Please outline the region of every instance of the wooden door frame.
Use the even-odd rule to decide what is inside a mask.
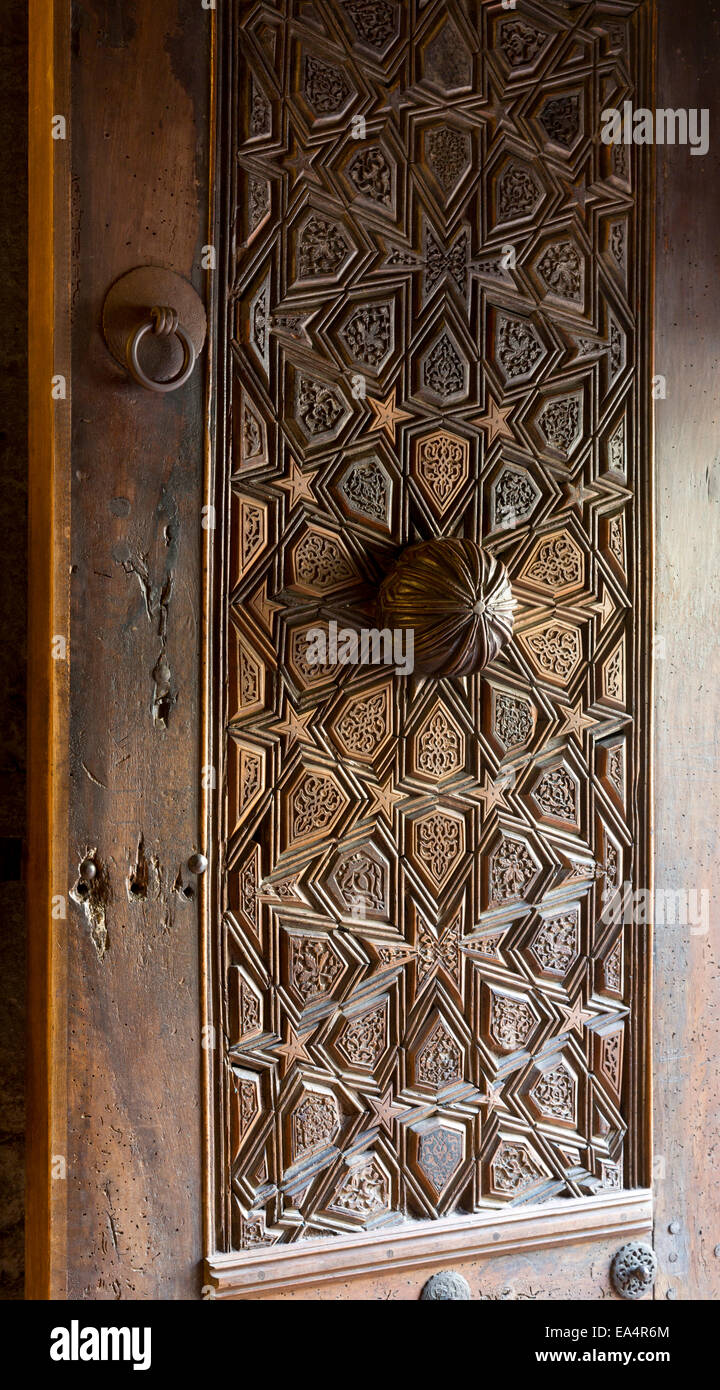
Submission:
[[[52,1178],[53,1155],[64,1155],[62,1109],[65,1095],[62,918],[53,917],[53,897],[66,897],[67,827],[67,742],[69,687],[69,487],[70,469],[69,398],[54,400],[52,382],[57,373],[68,378],[70,253],[70,141],[52,139],[53,117],[68,110],[70,83],[70,7],[61,1],[29,0],[29,306],[28,693],[27,942],[28,1028],[26,1150],[26,1297],[49,1299],[61,1270],[65,1184]],[[58,636],[67,646],[63,659]]]
[[[198,903],[186,861],[199,846],[199,739],[191,705],[199,683],[199,635],[192,615],[199,610],[207,363],[202,357],[180,401],[134,390],[112,362],[101,336],[101,310],[109,284],[137,264],[164,264],[206,290],[201,251],[209,238],[207,183],[213,10],[173,0],[120,13],[100,0],[30,0],[30,257],[29,618],[28,1059],[26,1285],[27,1298],[198,1297],[202,1279],[201,1013]],[[182,581],[173,594],[176,676],[187,682],[169,738],[153,731],[146,692],[156,657],[158,624],[135,624],[134,611],[144,605],[136,566],[108,555],[106,566],[96,561],[117,523],[110,486],[132,498],[147,490],[133,522],[160,551],[175,544],[161,514],[164,497],[175,507],[184,543]],[[135,786],[105,789],[105,778],[83,758],[77,706],[91,694],[83,666],[106,639],[137,656],[123,671],[130,710],[141,680],[146,757]],[[128,1013],[146,990],[148,1006],[135,1023],[157,1033],[172,1014],[182,1087],[147,1082],[153,1054],[126,1089],[119,1083],[130,1062],[97,1063],[105,1048],[127,1058]],[[72,894],[78,883],[78,863],[96,845],[114,912],[115,948],[99,949]],[[158,899],[133,909],[127,890],[132,817],[146,818],[131,834],[163,845],[155,881]],[[96,679],[108,705],[122,708],[111,659],[102,657]],[[153,801],[165,758],[173,774],[160,802]],[[51,398],[52,381],[60,375],[66,387]],[[102,1130],[108,1110],[115,1110],[116,1125]],[[120,583],[107,607],[102,589]],[[138,80],[138,70],[154,74],[149,86]]]

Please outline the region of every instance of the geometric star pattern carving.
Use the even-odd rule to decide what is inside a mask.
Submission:
[[[616,0],[572,6],[514,8],[368,0],[323,0],[322,6],[231,6],[228,71],[234,114],[221,133],[220,190],[230,215],[218,230],[220,360],[229,365],[218,391],[217,475],[213,629],[218,675],[211,709],[214,837],[208,919],[212,955],[213,1117],[219,1248],[229,1253],[335,1237],[361,1241],[369,1228],[495,1210],[501,1203],[593,1196],[610,1166],[626,1187],[643,1185],[645,1088],[639,1057],[647,1007],[645,945],[602,919],[606,900],[648,863],[646,728],[633,694],[648,687],[641,576],[647,562],[650,436],[642,364],[648,359],[644,192],[652,151],[602,144],[589,122],[612,69],[636,105],[649,104],[648,3]],[[473,538],[504,561],[517,599],[512,637],[487,672],[454,680],[396,673],[398,651],[368,642],[380,582],[403,547],[441,536]]]

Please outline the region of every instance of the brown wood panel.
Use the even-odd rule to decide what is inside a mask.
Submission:
[[[251,1298],[271,1294],[282,1296],[286,1291],[324,1288],[326,1297],[333,1297],[335,1288],[362,1279],[387,1279],[389,1289],[403,1273],[443,1267],[454,1268],[481,1260],[530,1255],[553,1248],[559,1267],[564,1267],[568,1253],[576,1244],[587,1248],[591,1242],[624,1244],[631,1239],[648,1239],[652,1222],[652,1199],[650,1191],[625,1192],[615,1191],[591,1198],[527,1206],[519,1211],[508,1208],[487,1215],[483,1221],[466,1217],[446,1218],[441,1224],[411,1223],[375,1231],[360,1241],[350,1236],[324,1242],[320,1247],[307,1242],[296,1242],[290,1251],[269,1247],[256,1252],[251,1262],[243,1253],[214,1257],[208,1264],[211,1285],[217,1298]],[[565,1285],[565,1296],[570,1296],[572,1285]]]
[[[573,1301],[618,1300],[610,1280],[610,1265],[619,1243],[615,1240],[590,1242],[557,1250],[538,1250],[516,1255],[465,1262],[452,1262],[451,1268],[461,1274],[469,1284],[473,1301],[566,1301],[571,1289]],[[407,1272],[379,1271],[372,1277],[336,1281],[330,1290],[326,1287],[301,1286],[263,1295],[255,1291],[253,1298],[287,1302],[322,1301],[332,1297],[332,1301],[418,1301],[427,1279],[449,1266],[440,1262]]]
[[[26,1294],[32,1298],[47,1298],[64,1280],[64,1183],[51,1181],[51,1156],[65,1153],[65,995],[61,929],[51,915],[53,894],[64,894],[67,835],[67,741],[68,663],[53,640],[68,637],[68,512],[70,475],[69,402],[55,399],[51,386],[55,373],[66,373],[69,347],[69,160],[67,143],[52,140],[52,116],[67,109],[69,98],[69,5],[40,5],[33,0],[29,13],[30,49],[29,82],[29,412],[28,547],[31,558],[28,588],[28,737],[27,920],[28,1024],[26,1192]]]
[[[639,148],[603,145],[595,135],[603,105],[650,100],[651,4],[508,10],[494,4],[287,3],[274,15],[241,5],[228,8],[220,229],[228,309],[217,330],[226,355],[227,437],[218,440],[218,599],[209,617],[218,660],[208,695],[217,725],[212,763],[223,764],[211,841],[218,850],[208,919],[214,970],[216,1250],[262,1261],[266,1247],[288,1246],[288,1280],[301,1245],[464,1213],[490,1220],[495,1209],[644,1185],[649,1171],[647,934],[603,917],[603,902],[647,881],[649,784],[649,235],[652,163]],[[485,565],[504,563],[517,603],[514,636],[485,669],[392,677],[369,662],[310,656],[313,635],[333,623],[354,634],[377,621],[376,595],[405,547],[429,542],[438,557],[482,545]]]
[[[186,388],[163,397],[140,390],[110,358],[100,334],[100,319],[105,292],[118,275],[151,262],[177,270],[205,293],[200,251],[208,239],[209,85],[212,13],[190,0],[114,5],[101,0],[83,0],[74,8],[71,121],[73,185],[72,550],[69,907],[66,935],[68,997],[67,1186],[67,1295],[86,1298],[182,1298],[198,1292],[201,1239],[201,1070],[197,890],[186,859],[198,845],[199,734],[198,715],[204,359]],[[78,869],[89,854],[98,866],[93,880]]]
[[[28,1274],[34,1296],[179,1297],[197,1294],[200,1245],[200,1046],[196,906],[182,891],[192,880],[178,874],[196,843],[203,385],[199,373],[180,397],[159,401],[131,388],[105,353],[98,326],[105,290],[120,273],[147,260],[169,265],[203,285],[198,252],[207,239],[209,12],[178,0],[148,6],[85,0],[75,8],[70,139],[62,149],[44,139],[48,117],[70,105],[62,68],[69,51],[69,8],[38,6],[34,21],[35,215],[31,242],[34,374],[41,384],[62,367],[67,351],[67,289],[72,288],[74,353],[70,380],[73,418],[72,729],[70,778],[63,778],[63,684],[68,666],[47,663],[48,638],[68,629],[63,607],[68,565],[63,497],[70,480],[63,414],[38,389],[31,436],[31,650],[30,709],[33,798],[30,813],[31,1136]],[[657,688],[656,866],[658,887],[712,887],[718,816],[715,740],[717,565],[718,254],[714,213],[720,185],[717,148],[700,160],[683,149],[659,151],[657,264],[657,370],[668,377],[668,400],[656,404],[658,517]],[[719,1291],[717,1206],[711,1156],[717,1143],[716,1031],[719,1007],[713,926],[707,936],[669,928],[656,933],[655,1024],[655,1136],[659,1296],[706,1297]],[[714,0],[660,1],[660,92],[673,106],[712,106],[720,13]],[[47,911],[52,891],[77,884],[79,862],[92,848],[100,867],[100,914],[90,922],[81,901],[54,928]],[[579,1296],[603,1297],[606,1252],[596,1245],[591,1256],[599,1278],[584,1280],[578,1246],[561,1262]],[[555,1258],[544,1252],[525,1257],[516,1297],[529,1296],[536,1277],[552,1297]],[[158,660],[165,651],[172,704],[165,729],[152,718]],[[352,1297],[415,1296],[420,1286],[402,1274],[399,1283],[356,1285]],[[474,1290],[499,1292],[508,1264],[482,1264]],[[72,799],[69,863],[52,865],[64,853],[63,780]],[[72,149],[73,271],[68,285],[68,157]],[[56,1152],[68,1161],[67,1183],[48,1183],[48,1157]],[[63,1022],[66,971],[70,1012],[67,1040]],[[70,1085],[62,1070],[68,1040]],[[68,1195],[67,1242],[61,1206]]]
[[[658,90],[665,106],[710,109],[711,148],[704,157],[692,157],[687,147],[658,148],[656,371],[667,378],[667,400],[657,400],[655,412],[657,483],[655,866],[657,888],[671,891],[708,890],[709,932],[693,932],[688,925],[655,927],[654,1022],[656,1248],[659,1260],[657,1298],[706,1299],[720,1296],[720,1203],[716,1174],[720,1127],[720,1101],[717,1058],[720,1012],[718,850],[720,819],[717,698],[720,681],[718,618],[720,598],[720,459],[717,436],[720,407],[720,244],[717,237],[720,196],[717,71],[720,48],[720,8],[715,0],[660,1],[658,36]]]

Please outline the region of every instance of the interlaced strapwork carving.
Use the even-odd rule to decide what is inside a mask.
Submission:
[[[216,433],[228,456],[217,455],[213,546],[213,752],[203,770],[214,814],[208,919],[213,958],[215,1217],[218,1246],[251,1261],[338,1235],[361,1242],[385,1224],[590,1196],[645,1183],[645,935],[601,918],[628,878],[647,888],[647,632],[643,632],[650,458],[646,376],[649,305],[644,204],[651,151],[600,140],[598,108],[617,99],[649,107],[647,0],[561,5],[444,4],[442,0],[330,0],[283,3],[233,7],[218,178],[228,221],[218,231],[220,330]],[[412,651],[378,620],[377,593],[409,546],[437,539],[469,541],[505,566],[515,603],[512,634],[480,675],[438,678],[421,673],[419,650],[434,622],[447,639],[450,576],[413,597],[423,625]],[[482,594],[465,618],[471,656],[487,623]]]

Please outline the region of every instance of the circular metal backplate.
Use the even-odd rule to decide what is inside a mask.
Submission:
[[[455,1271],[447,1270],[435,1274],[430,1277],[422,1289],[420,1296],[420,1301],[470,1301],[472,1297],[469,1284],[463,1276]]]
[[[622,1298],[633,1300],[642,1298],[653,1289],[657,1273],[657,1258],[652,1248],[642,1241],[633,1241],[626,1244],[616,1253],[611,1265],[611,1279],[616,1291]]]
[[[143,266],[124,274],[111,287],[104,302],[102,320],[103,333],[109,350],[118,363],[127,371],[126,351],[128,343],[141,323],[149,321],[151,307],[156,306],[173,308],[198,355],[206,338],[206,314],[202,300],[191,284],[176,272],[157,266]],[[142,347],[148,355],[148,372],[158,380],[168,380],[176,374],[183,359],[183,347],[176,335],[161,337],[147,333]]]

